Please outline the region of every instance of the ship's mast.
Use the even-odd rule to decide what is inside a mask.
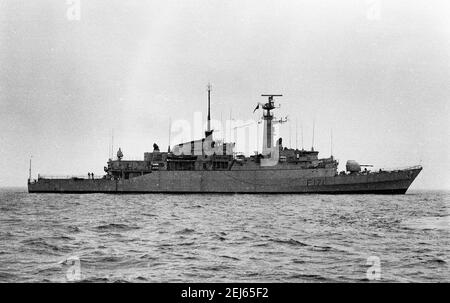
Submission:
[[[302,152],[304,149],[303,134],[303,123],[301,120],[301,140]]]
[[[330,156],[333,157],[333,132],[331,128],[330,133]]]
[[[114,129],[112,129],[112,136],[111,149],[112,153],[111,151],[111,159],[113,159],[114,155]]]
[[[232,110],[230,107],[229,123],[227,123],[229,126],[229,134],[228,141],[231,142],[232,138],[232,129],[231,125],[232,121]]]
[[[292,148],[291,141],[292,137],[291,132],[291,124],[289,124],[289,148]]]
[[[168,142],[169,140],[168,149],[168,153],[172,152],[171,151],[170,146],[171,148],[171,123],[172,125],[171,117],[169,117],[169,127]]]
[[[31,170],[32,160],[32,156],[30,156],[29,165],[29,179],[27,180],[31,181]]]
[[[209,137],[212,133],[211,128],[211,124],[210,107],[210,94],[212,86],[209,82],[207,87],[208,91],[208,108],[207,125],[207,129],[205,133],[205,137]]]
[[[268,97],[268,102],[262,105],[263,111],[264,109],[263,116],[264,124],[263,143],[262,154],[265,155],[269,154],[271,149],[273,146],[273,118],[274,120],[273,114],[270,112],[275,109],[274,100],[273,102],[273,97],[280,97],[283,95],[270,95],[264,94],[260,96],[267,97]]]

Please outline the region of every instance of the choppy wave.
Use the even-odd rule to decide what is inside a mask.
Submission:
[[[413,218],[407,219],[401,222],[401,225],[405,227],[405,228],[416,229],[431,229],[429,230],[438,229],[450,231],[450,216],[436,216],[434,217],[425,217]]]
[[[195,230],[193,229],[187,228],[185,228],[181,230],[174,232],[177,234],[190,234],[195,232]]]
[[[276,243],[292,245],[297,246],[309,246],[309,245],[300,241],[299,241],[292,239],[285,240],[277,239],[272,239],[270,240]]]
[[[96,229],[104,231],[107,230],[121,230],[125,231],[129,230],[138,229],[140,228],[137,226],[130,225],[117,223],[108,223],[110,224],[105,224],[96,226]]]
[[[104,195],[32,195],[19,191],[0,192],[0,282],[68,282],[74,266],[80,266],[80,275],[75,281],[105,283],[140,282],[346,282],[371,281],[366,272],[374,261],[380,260],[383,282],[450,282],[449,259],[449,194],[444,192],[422,192],[401,196],[353,196],[284,195],[268,197],[264,195],[128,195],[124,196]]]

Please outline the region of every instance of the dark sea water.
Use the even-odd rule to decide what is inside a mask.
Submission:
[[[371,260],[379,260],[379,276],[381,282],[450,282],[449,260],[450,250],[450,192],[411,192],[401,196],[367,195],[149,195],[107,195],[103,194],[83,195],[29,194],[23,189],[1,189],[0,194],[0,282],[64,282],[74,280],[98,282],[346,282],[372,281]]]

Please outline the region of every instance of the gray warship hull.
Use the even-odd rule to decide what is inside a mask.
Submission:
[[[83,177],[55,178],[38,176],[37,180],[31,180],[31,158],[28,183],[28,192],[33,193],[109,193],[113,194],[142,193],[209,194],[217,193],[228,194],[240,193],[245,194],[404,194],[423,168],[418,166],[394,170],[381,170],[374,172],[366,169],[373,165],[361,164],[353,160],[347,160],[346,171],[338,172],[338,162],[331,154],[329,158],[319,158],[313,144],[310,150],[294,148],[283,146],[281,137],[274,141],[275,124],[286,123],[288,118],[276,119],[271,112],[277,108],[273,99],[283,95],[261,95],[268,98],[268,102],[258,104],[254,111],[261,108],[263,112],[264,129],[262,149],[253,155],[247,156],[234,150],[235,143],[214,139],[210,116],[210,85],[208,85],[208,118],[204,138],[181,143],[171,146],[170,139],[167,152],[161,151],[155,142],[152,152],[144,152],[144,160],[126,160],[120,147],[117,152],[117,157],[113,159],[112,154],[104,169],[106,175],[95,179],[93,173],[88,173],[88,178]]]
[[[197,194],[214,193],[233,194],[237,193],[244,194],[405,194],[411,184],[423,168],[417,166],[400,170],[374,172],[357,174],[335,175],[333,170],[295,169],[279,170],[281,169],[212,171],[155,171],[151,173],[129,179],[121,179],[117,180],[101,179],[61,178],[57,179],[43,178],[28,182],[28,192],[33,193],[103,193],[114,194],[161,193],[184,194]]]

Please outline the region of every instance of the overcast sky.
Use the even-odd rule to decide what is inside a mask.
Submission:
[[[192,121],[194,112],[206,112],[206,84],[212,82],[212,116],[216,119],[229,119],[231,109],[232,118],[246,120],[260,118],[253,110],[262,93],[282,93],[278,117],[290,116],[291,144],[295,148],[295,121],[304,126],[304,148],[311,148],[312,122],[315,118],[315,147],[324,158],[330,156],[330,130],[333,129],[333,153],[343,168],[348,159],[379,166],[392,167],[421,164],[425,168],[411,187],[418,189],[450,189],[449,125],[450,73],[450,1],[331,1],[263,1],[259,0],[143,1],[82,0],[79,21],[73,7],[64,0],[0,0],[0,186],[26,186],[29,157],[33,154],[33,174],[86,174],[91,171],[101,174],[108,157],[112,129],[114,129],[114,146],[122,148],[125,157],[142,158],[145,151],[151,151],[154,141],[165,149],[168,144],[168,119]],[[284,143],[289,144],[289,124],[280,126]]]

